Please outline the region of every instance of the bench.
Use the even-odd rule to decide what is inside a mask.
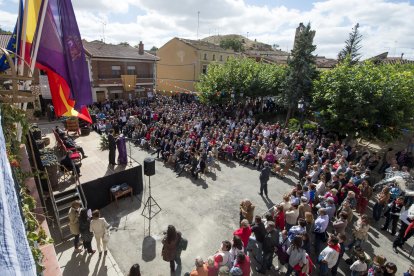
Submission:
[[[118,198],[122,197],[129,194],[131,197],[131,201],[133,201],[133,191],[132,187],[128,186],[129,187],[125,190],[119,190],[115,192],[110,191],[110,201],[112,202],[114,199],[118,208]]]

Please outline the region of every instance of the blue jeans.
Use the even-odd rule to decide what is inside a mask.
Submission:
[[[329,273],[329,269],[327,264],[322,262],[320,262],[319,275],[322,276],[327,276]]]

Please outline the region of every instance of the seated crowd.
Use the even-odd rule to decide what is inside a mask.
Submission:
[[[408,172],[414,165],[412,153],[403,150],[395,154],[391,148],[382,159],[375,153],[346,144],[325,134],[322,129],[307,132],[291,131],[278,123],[272,124],[254,119],[254,115],[268,106],[268,102],[248,101],[239,105],[208,106],[202,105],[191,99],[184,100],[173,97],[156,96],[156,101],[109,102],[92,107],[97,119],[94,127],[97,132],[104,133],[111,129],[123,133],[137,145],[150,150],[166,163],[171,163],[179,176],[187,167],[195,179],[208,168],[213,167],[216,160],[233,160],[260,170],[266,161],[270,164],[273,173],[283,178],[293,170],[298,172],[299,182],[290,192],[284,195],[283,200],[262,217],[254,214],[254,207],[249,200],[244,200],[240,207],[240,228],[235,230],[231,238],[222,242],[217,252],[204,262],[200,256],[195,260],[196,269],[189,275],[250,275],[250,263],[253,256],[257,263],[257,271],[264,273],[271,268],[274,256],[279,260],[278,270],[286,270],[286,275],[306,275],[317,267],[318,275],[336,274],[346,252],[350,275],[395,275],[398,267],[380,254],[369,256],[365,251],[368,241],[368,233],[372,221],[378,222],[385,217],[381,230],[388,231],[391,227],[391,234],[395,237],[393,248],[396,253],[414,233],[414,212],[408,212],[413,199],[403,195],[403,191],[386,186],[375,196],[372,188],[376,182],[373,170],[382,173],[397,171]],[[368,211],[369,201],[374,201],[372,216]],[[401,225],[397,234],[399,220]]]

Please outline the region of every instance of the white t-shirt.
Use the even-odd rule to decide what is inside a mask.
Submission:
[[[350,267],[351,272],[352,271],[361,272],[365,272],[367,269],[367,265],[366,263],[359,260],[355,261]]]
[[[327,262],[328,268],[332,268],[336,263],[339,257],[339,252],[335,250],[328,246],[320,253],[319,259],[321,260],[325,260]]]

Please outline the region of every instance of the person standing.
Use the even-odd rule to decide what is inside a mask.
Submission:
[[[177,247],[178,237],[176,229],[173,225],[168,225],[167,231],[162,241],[163,246],[161,255],[162,255],[164,261],[166,261],[170,263],[170,271],[173,272],[175,271],[175,260],[177,251]]]
[[[287,254],[289,255],[288,270],[287,268],[286,276],[290,276],[292,272],[296,271],[295,272],[295,275],[299,275],[298,271],[300,271],[303,266],[303,265],[307,263],[306,255],[306,251],[302,248],[302,237],[298,235],[294,237],[290,246],[287,250]]]
[[[256,267],[257,272],[265,274],[267,270],[271,269],[272,262],[272,258],[275,251],[275,249],[279,244],[279,233],[276,231],[274,222],[270,221],[269,221],[266,228],[266,234],[263,242],[262,253],[262,260],[261,267]]]
[[[270,170],[269,163],[266,161],[265,160],[263,169],[261,171],[259,179],[260,179],[260,190],[259,195],[263,196],[263,191],[265,195],[267,198],[268,196],[268,194],[267,183],[270,177]]]
[[[109,165],[113,165],[112,166],[116,165],[115,161],[116,147],[116,140],[114,136],[114,131],[112,128],[109,132],[108,138],[109,148]]]
[[[88,209],[84,208],[80,211],[79,220],[79,227],[80,233],[83,243],[84,248],[86,249],[89,254],[93,254],[97,251],[92,249],[92,245],[91,244],[93,236],[93,234],[90,230],[90,218],[88,217],[87,210]]]
[[[414,210],[414,205],[411,205],[413,206],[401,212],[400,219],[401,225],[399,230],[398,237],[394,240],[393,245],[393,251],[397,254],[398,254],[397,247],[403,248],[404,243],[412,236],[414,235],[414,216],[413,214],[409,214],[409,210]]]
[[[248,223],[252,223],[253,219],[253,216],[255,207],[249,199],[244,199],[240,204],[240,224],[243,219],[246,219],[250,222]]]
[[[92,214],[92,219],[90,223],[90,232],[94,233],[97,244],[97,247],[100,257],[102,253],[101,243],[103,244],[103,248],[105,256],[107,253],[107,247],[108,239],[103,236],[108,235],[107,230],[110,226],[105,219],[100,217],[100,213],[99,210],[94,210]]]
[[[77,253],[81,253],[83,250],[79,248],[79,239],[80,235],[79,224],[79,210],[81,206],[81,202],[77,200],[71,203],[71,207],[68,212],[69,224],[70,233],[74,235],[74,248],[75,248],[74,252]]]
[[[338,246],[339,240],[336,236],[330,236],[328,240],[328,245],[320,254],[318,258],[318,261],[320,265],[319,275],[324,276],[329,274],[329,270],[333,268],[336,264],[338,260],[341,250],[339,244]]]
[[[386,220],[381,230],[388,231],[389,226],[392,221],[392,230],[391,230],[393,237],[396,233],[397,229],[397,225],[400,215],[401,211],[403,211],[404,205],[404,198],[399,196],[396,200],[389,204],[388,205],[388,209],[385,213],[384,215],[386,218]]]

